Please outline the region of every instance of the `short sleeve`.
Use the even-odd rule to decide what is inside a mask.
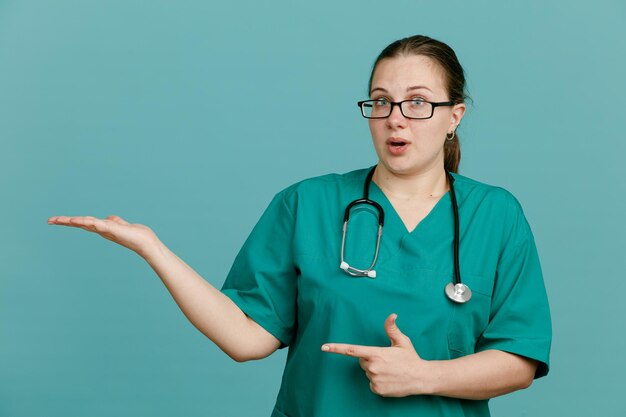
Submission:
[[[547,375],[549,368],[549,358],[552,335],[550,311],[538,253],[532,232],[517,201],[513,200],[516,213],[512,218],[509,238],[498,260],[490,313],[489,323],[477,341],[476,351],[495,349],[505,351],[540,361],[534,379]]]
[[[295,333],[296,321],[297,269],[294,264],[293,249],[293,241],[295,220],[293,213],[287,204],[284,191],[275,196],[252,231],[238,254],[220,291],[228,296],[243,312],[274,336],[281,342],[279,349],[289,346]]]

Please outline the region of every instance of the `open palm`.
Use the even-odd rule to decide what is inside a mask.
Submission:
[[[53,216],[48,219],[48,224],[62,225],[81,228],[88,231],[96,233],[107,239],[126,247],[138,253],[148,244],[156,239],[156,236],[150,228],[141,224],[131,224],[118,216],[112,215],[104,219],[100,219],[90,216],[78,216],[74,217],[66,216]]]

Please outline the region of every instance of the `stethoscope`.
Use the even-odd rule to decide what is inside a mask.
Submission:
[[[377,261],[384,222],[384,210],[380,204],[369,199],[369,190],[373,174],[376,167],[375,165],[369,172],[365,181],[363,198],[355,200],[348,204],[345,210],[344,216],[343,231],[341,247],[341,261],[340,268],[351,276],[376,278],[376,271],[373,269]],[[345,242],[350,212],[353,208],[360,204],[365,204],[374,207],[378,214],[378,227],[376,247],[373,260],[370,266],[366,269],[358,269],[349,265],[344,258],[344,254]],[[454,282],[448,283],[445,287],[445,293],[450,300],[459,303],[464,303],[471,299],[472,293],[469,287],[461,282],[458,251],[459,245],[459,225],[458,206],[453,185],[454,179],[448,171],[444,169],[450,186],[450,193],[452,202],[454,218],[454,256],[455,278]]]

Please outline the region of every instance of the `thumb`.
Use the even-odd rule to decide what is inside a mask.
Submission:
[[[393,313],[386,318],[385,325],[385,330],[392,343],[392,346],[397,346],[412,345],[410,339],[404,334],[401,331],[396,324],[397,314]]]

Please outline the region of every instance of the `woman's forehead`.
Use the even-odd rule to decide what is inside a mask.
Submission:
[[[381,60],[376,67],[372,80],[371,90],[379,88],[389,91],[396,90],[403,90],[394,92],[404,92],[406,89],[417,86],[423,86],[435,93],[445,93],[444,88],[443,73],[439,65],[435,61],[428,57],[421,55],[404,55]]]

